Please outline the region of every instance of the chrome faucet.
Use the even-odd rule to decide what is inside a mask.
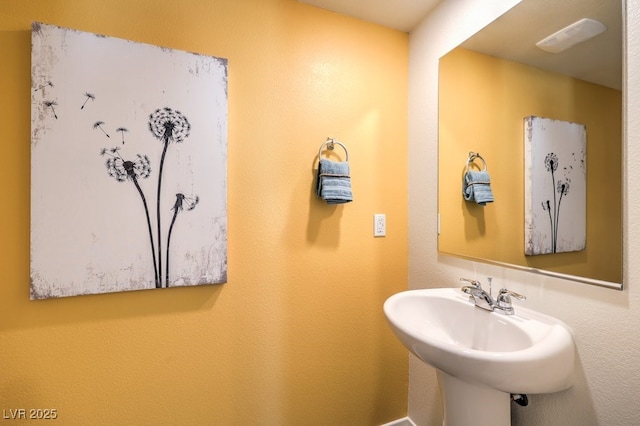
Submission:
[[[490,294],[485,291],[482,287],[480,282],[476,280],[472,280],[464,278],[460,278],[461,281],[468,282],[470,285],[463,286],[462,291],[467,294],[469,294],[469,301],[473,303],[478,307],[490,311],[494,311],[495,302]]]
[[[482,287],[480,281],[463,278],[459,279],[470,284],[462,287],[461,289],[464,293],[469,294],[469,301],[473,303],[477,307],[490,311],[495,311],[507,315],[514,315],[514,310],[511,298],[512,296],[520,300],[526,300],[525,296],[504,288],[501,289],[496,300],[494,300],[490,293],[487,293]]]

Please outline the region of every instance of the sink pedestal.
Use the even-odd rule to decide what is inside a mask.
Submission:
[[[441,371],[437,369],[437,378],[442,397],[444,409],[444,426],[511,426],[510,409],[510,394],[481,385],[468,383]]]

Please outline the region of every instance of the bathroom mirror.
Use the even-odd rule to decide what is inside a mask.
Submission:
[[[438,249],[441,253],[618,289],[622,289],[622,231],[623,45],[623,2],[619,0],[524,0],[439,60],[439,68]],[[586,125],[586,235],[584,250],[525,256],[525,196],[525,174],[524,119],[528,115]],[[602,22],[607,29],[602,33],[559,53],[550,53],[535,46],[537,42],[583,18],[590,18]],[[494,202],[483,206],[462,197],[462,181],[470,151],[480,153],[490,177]],[[558,210],[556,228],[568,227],[573,218]],[[483,162],[474,161],[470,168],[484,168]]]

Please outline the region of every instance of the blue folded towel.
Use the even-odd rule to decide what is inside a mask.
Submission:
[[[484,171],[467,171],[464,176],[463,181],[463,195],[466,201],[474,201],[478,204],[483,206],[487,203],[493,202],[494,200],[490,185],[490,178],[488,172]]]
[[[339,204],[353,201],[349,172],[349,162],[336,162],[325,159],[320,159],[318,169],[318,174],[316,188],[316,194],[329,204]]]

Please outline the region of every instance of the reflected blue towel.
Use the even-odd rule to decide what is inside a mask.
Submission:
[[[466,201],[474,201],[478,204],[483,206],[487,203],[493,202],[494,200],[490,185],[490,178],[488,172],[484,171],[469,171],[465,173],[463,180],[463,195]]]
[[[318,174],[316,188],[316,194],[329,204],[336,204],[347,203],[353,201],[349,171],[349,166],[348,162],[336,162],[325,159],[321,159],[318,168]]]

